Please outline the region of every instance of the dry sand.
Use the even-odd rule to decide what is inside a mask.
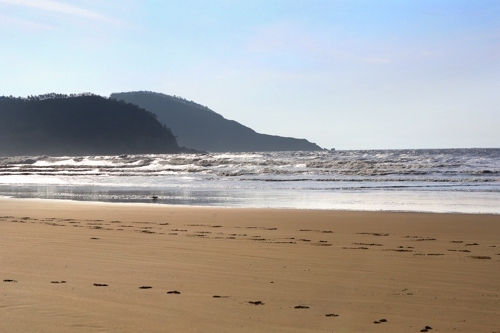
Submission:
[[[500,332],[500,216],[372,212],[203,208],[150,205],[100,204],[35,200],[0,199],[0,332],[362,332],[419,332],[429,325],[428,332]]]

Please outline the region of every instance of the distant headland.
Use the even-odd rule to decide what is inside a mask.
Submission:
[[[106,155],[160,153],[175,153],[190,152],[190,150],[179,146],[171,130],[158,122],[155,115],[134,105],[91,94],[68,95],[58,94],[48,94],[36,96],[30,96],[26,98],[0,97],[0,156],[31,155],[50,155],[54,156],[69,155]]]
[[[207,107],[179,97],[159,93],[144,91],[114,93],[109,97],[137,105],[157,115],[159,121],[171,128],[176,137],[179,144],[190,148],[213,152],[283,151],[314,151],[323,150],[319,146],[304,139],[298,139],[257,133],[252,129],[232,120],[227,119]]]
[[[49,155],[56,156],[142,154],[214,152],[285,151],[312,151],[323,150],[319,146],[304,139],[300,139],[261,134],[235,121],[226,119],[219,114],[202,105],[177,97],[159,93],[143,92],[114,93],[108,98],[89,93],[68,95],[54,93],[26,97],[0,96],[0,156],[39,155]]]

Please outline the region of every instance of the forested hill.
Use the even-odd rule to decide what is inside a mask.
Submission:
[[[180,148],[172,132],[158,121],[155,115],[137,106],[89,94],[81,96],[50,94],[24,98],[0,97],[0,156],[31,155],[50,155],[54,156],[139,154],[150,153],[176,153],[189,151],[188,149]]]
[[[214,152],[224,152],[228,151],[237,152],[260,151],[305,151],[322,150],[319,146],[304,139],[300,139],[261,134],[235,121],[229,120],[204,106],[181,98],[158,93],[141,91],[141,92],[112,93],[111,98],[135,104],[157,115],[160,122],[168,124],[176,136],[179,144],[195,149]]]

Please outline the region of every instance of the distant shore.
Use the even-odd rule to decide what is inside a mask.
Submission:
[[[166,332],[325,332],[338,331],[360,332],[420,332],[428,326],[430,331],[492,332],[498,330],[499,307],[500,215],[490,215],[328,211],[322,210],[240,209],[180,206],[100,203],[0,198],[0,281],[2,289],[0,320],[4,331],[70,332]]]

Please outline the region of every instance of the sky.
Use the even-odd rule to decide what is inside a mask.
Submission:
[[[146,90],[179,96],[206,106],[228,119],[235,120],[261,133],[308,139],[325,148],[348,149],[392,149],[500,147],[500,1],[494,0],[365,0],[285,0],[177,0],[0,0],[0,95],[28,96],[52,92],[68,94],[86,92],[107,96],[114,92]]]

